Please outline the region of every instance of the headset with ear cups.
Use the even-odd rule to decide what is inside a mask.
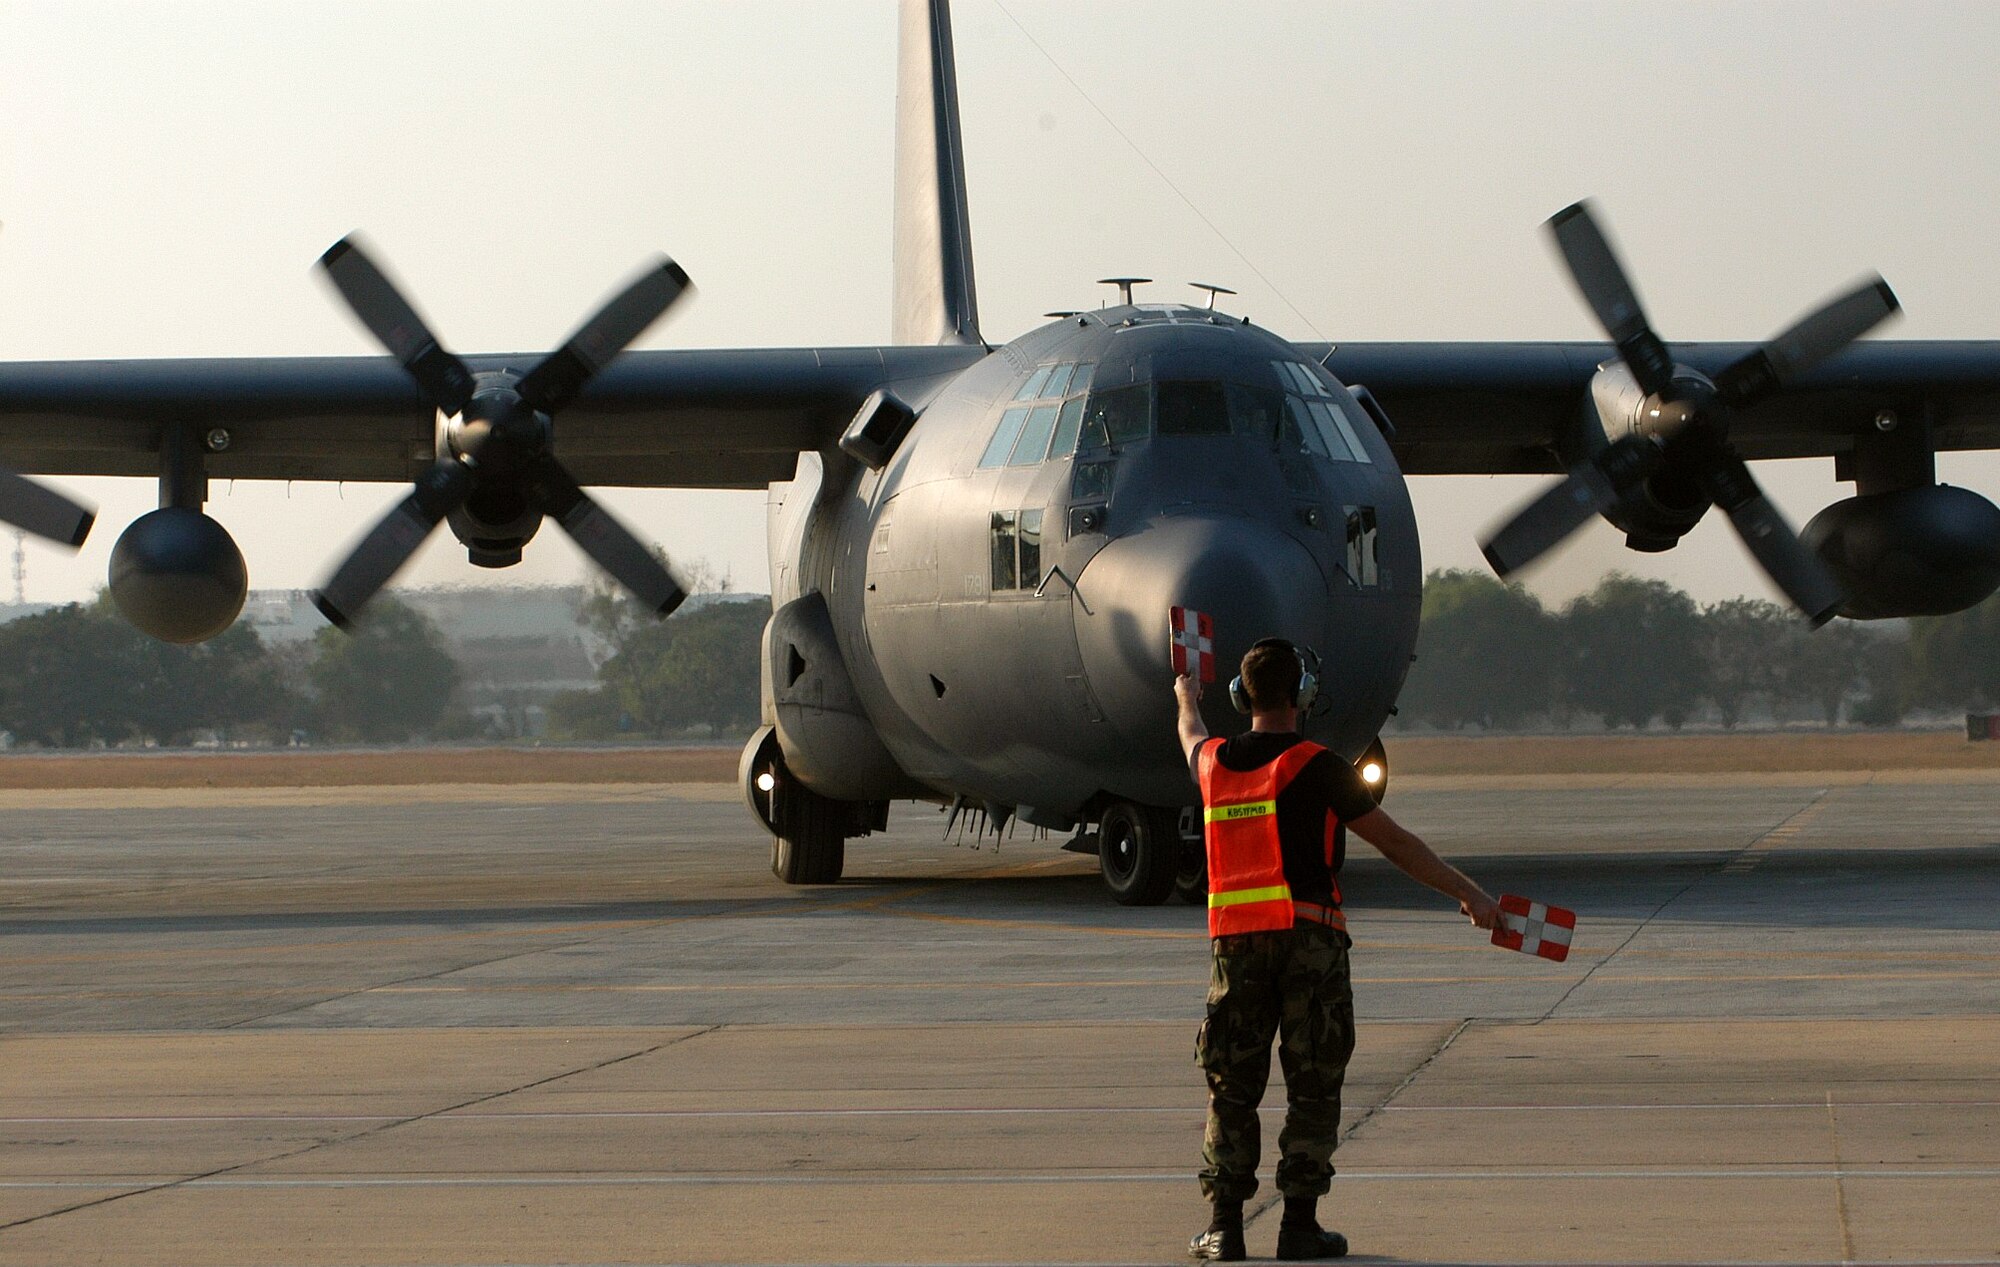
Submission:
[[[1308,711],[1317,697],[1319,685],[1317,676],[1307,668],[1308,654],[1288,639],[1268,638],[1260,640],[1251,647],[1253,651],[1260,647],[1282,647],[1290,651],[1302,671],[1294,693],[1293,706],[1302,714]],[[1232,678],[1228,688],[1230,700],[1238,713],[1249,714],[1253,712],[1250,698],[1240,673]],[[1317,663],[1317,655],[1311,659]]]

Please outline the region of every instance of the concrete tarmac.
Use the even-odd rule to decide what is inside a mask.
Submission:
[[[845,883],[790,890],[769,877],[766,842],[724,786],[605,786],[0,794],[0,1263],[1176,1263],[1207,1213],[1194,1186],[1204,1094],[1191,1050],[1207,969],[1200,912],[1184,906],[1124,910],[1103,897],[1091,861],[1030,838],[944,840],[933,810],[898,805],[888,836],[851,843]],[[2000,1262],[2000,832],[1990,776],[1404,779],[1390,809],[1488,885],[1577,908],[1577,949],[1563,965],[1493,949],[1450,908],[1360,845],[1346,875],[1361,1023],[1334,1189],[1321,1208],[1365,1262]],[[1277,1228],[1268,1187],[1253,1206],[1251,1253],[1269,1253]],[[1268,1136],[1282,1116],[1275,1075]]]

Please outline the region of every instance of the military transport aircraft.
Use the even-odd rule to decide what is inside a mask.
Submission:
[[[1569,207],[1549,225],[1576,283],[1612,339],[1605,344],[1294,343],[1210,305],[1119,300],[994,344],[979,330],[947,0],[903,0],[898,104],[893,345],[877,347],[619,353],[689,289],[679,265],[658,260],[547,359],[450,354],[356,240],[334,244],[321,261],[329,281],[394,357],[0,364],[0,462],[31,474],[157,476],[162,506],[126,527],[111,560],[112,598],[138,628],[176,642],[212,637],[238,615],[248,585],[241,553],[203,509],[209,478],[415,482],[316,595],[337,624],[353,618],[441,522],[482,566],[508,566],[549,518],[652,610],[671,612],[683,595],[666,565],[583,491],[590,485],[767,489],[773,611],[763,640],[764,725],[742,755],[744,796],[773,839],[772,869],[791,884],[838,880],[848,840],[883,828],[891,801],[910,798],[1068,834],[1097,851],[1108,888],[1128,904],[1199,892],[1200,873],[1178,827],[1194,791],[1174,740],[1166,613],[1177,604],[1215,615],[1217,659],[1230,664],[1254,638],[1275,633],[1327,653],[1313,734],[1352,759],[1372,749],[1401,687],[1417,634],[1422,571],[1406,475],[1540,472],[1561,477],[1484,544],[1503,575],[1601,514],[1638,550],[1668,550],[1714,506],[1808,620],[1961,610],[2000,586],[2000,510],[1975,494],[1935,483],[1935,451],[2000,445],[2000,342],[1853,342],[1896,308],[1879,281],[1829,302],[1765,345],[1662,343],[1590,209]],[[1795,535],[1760,492],[1745,460],[1830,454],[1854,490]],[[0,478],[0,518],[57,541],[81,541],[91,514],[41,483]],[[1216,690],[1209,726],[1232,723]]]

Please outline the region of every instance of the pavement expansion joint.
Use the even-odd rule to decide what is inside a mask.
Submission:
[[[632,1051],[552,1074],[424,1112],[377,1121],[345,1134],[315,1140],[302,1146],[157,1183],[151,1183],[0,1224],[0,1232],[138,1196],[180,1188],[212,1186],[248,1168],[288,1161],[331,1147],[347,1145],[363,1139],[430,1120],[587,1073],[591,1073],[662,1051],[724,1028],[715,1024]],[[254,1184],[254,1178],[240,1181]]]

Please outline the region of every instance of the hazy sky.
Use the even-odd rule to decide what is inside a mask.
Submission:
[[[954,13],[982,329],[996,342],[1102,296],[1092,278],[1128,272],[1162,279],[1145,297],[1189,298],[1188,279],[1234,287],[1233,310],[1299,339],[1569,339],[1598,337],[1544,242],[1540,221],[1579,195],[1597,197],[1667,338],[1758,339],[1872,267],[1888,276],[1907,308],[1887,337],[2000,337],[2000,109],[2000,6],[1977,4],[1378,4],[958,0]],[[460,351],[540,351],[553,345],[650,251],[674,254],[701,287],[642,347],[864,345],[888,338],[895,12],[888,0],[794,3],[15,3],[0,1],[0,350],[10,360],[375,352],[308,266],[337,237],[363,227],[447,343]],[[401,487],[217,484],[208,510],[238,537],[257,588],[314,585]],[[766,587],[762,495],[609,492],[604,499],[677,557],[705,559],[743,590]],[[1536,583],[1560,598],[1611,566],[1669,578],[1704,599],[1769,592],[1717,515],[1671,555],[1634,556],[1601,524],[1579,535]],[[1540,485],[1517,477],[1414,480],[1427,566],[1481,566],[1473,538]],[[29,544],[27,597],[48,602],[90,594],[125,523],[155,504],[151,481],[64,480],[103,508],[100,526],[80,556]],[[442,531],[402,583],[574,580],[589,567],[557,532],[545,531],[511,573],[479,572]],[[1848,492],[1826,460],[1760,465],[1759,474],[1796,524]],[[1942,456],[1940,477],[2000,498],[2000,458]]]

